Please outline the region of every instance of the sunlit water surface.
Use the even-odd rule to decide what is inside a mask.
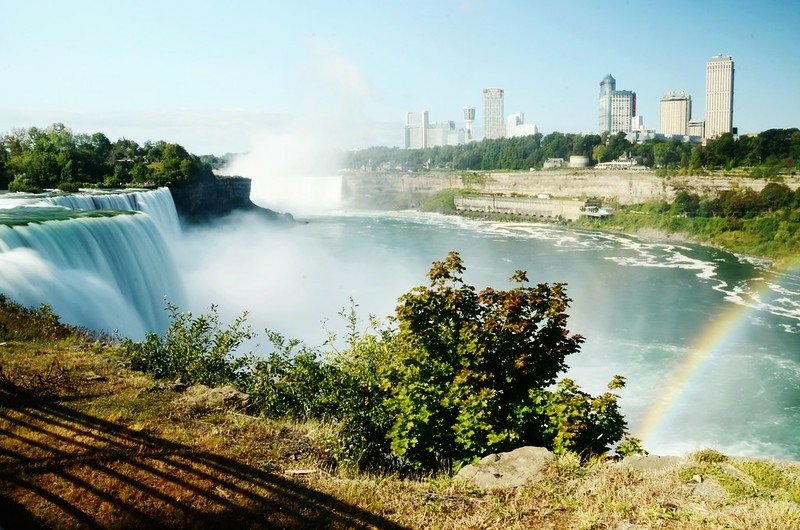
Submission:
[[[337,314],[353,297],[363,318],[370,314],[384,317],[393,313],[398,296],[424,282],[431,263],[456,249],[466,264],[465,280],[478,288],[511,286],[507,279],[515,269],[525,269],[532,282],[566,282],[571,299],[569,329],[587,338],[581,352],[568,359],[569,375],[591,393],[601,393],[612,376],[620,373],[629,381],[622,393],[623,407],[635,435],[648,409],[668,391],[675,395],[659,418],[645,445],[651,453],[678,454],[710,446],[731,454],[800,458],[800,278],[797,273],[773,275],[764,264],[698,245],[654,243],[632,237],[548,226],[478,221],[416,212],[394,213],[339,213],[316,215],[290,229],[276,228],[246,217],[232,218],[222,226],[188,231],[177,254],[192,306],[199,308],[217,302],[231,318],[238,310],[249,309],[251,322],[318,345],[324,342],[327,330],[341,331],[342,323]],[[710,351],[684,381],[671,381],[671,374],[689,359],[697,343],[727,311],[739,308],[740,317],[719,337],[732,339]]]

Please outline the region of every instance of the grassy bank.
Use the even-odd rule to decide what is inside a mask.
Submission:
[[[598,460],[582,463],[573,455],[560,456],[535,484],[514,489],[486,491],[454,482],[446,475],[403,478],[390,474],[367,474],[332,468],[324,450],[329,425],[257,418],[242,410],[187,405],[181,385],[159,383],[146,374],[132,370],[121,348],[60,325],[49,310],[27,311],[3,301],[0,305],[0,492],[0,528],[450,528],[796,528],[800,523],[800,469],[796,464],[730,459],[710,450],[675,460],[639,460],[619,464]]]
[[[370,203],[369,199],[361,205],[369,204],[375,208],[397,209],[414,208],[424,211],[448,214],[457,214],[472,218],[522,222],[549,222],[585,228],[644,235],[659,235],[673,239],[691,241],[724,249],[735,253],[769,259],[779,268],[792,266],[800,254],[800,210],[787,202],[781,207],[762,206],[773,204],[769,196],[763,197],[760,210],[754,207],[752,213],[733,215],[688,215],[675,205],[659,201],[627,206],[614,205],[614,215],[604,219],[583,218],[573,222],[558,221],[507,214],[495,214],[483,212],[457,212],[454,205],[454,196],[476,192],[462,189],[446,189],[426,197],[416,195],[412,200],[404,194],[396,195],[389,193],[382,200]],[[730,192],[728,205],[741,195],[752,203],[757,201],[756,194],[738,194]],[[746,209],[746,202],[741,200],[741,209]],[[393,196],[395,200],[387,199]]]
[[[795,211],[778,211],[751,218],[691,217],[670,212],[655,211],[646,205],[617,208],[614,215],[606,219],[582,219],[576,222],[576,226],[636,234],[654,230],[669,236],[714,246],[740,254],[767,258],[773,261],[778,267],[790,265],[797,258],[800,247],[800,214]]]

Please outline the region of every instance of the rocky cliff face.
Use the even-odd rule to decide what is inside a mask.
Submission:
[[[169,186],[178,213],[181,218],[190,222],[202,222],[226,215],[236,211],[255,211],[273,220],[291,220],[292,216],[288,214],[282,214],[256,205],[250,200],[251,180],[243,177],[229,176],[217,176],[213,179],[197,182],[184,186]]]
[[[767,180],[744,177],[677,176],[668,178],[660,177],[651,172],[625,171],[568,170],[561,171],[507,172],[482,172],[378,173],[349,173],[344,176],[344,188],[349,198],[391,193],[416,193],[428,195],[447,188],[470,189],[483,194],[521,195],[534,196],[541,194],[562,198],[580,198],[595,197],[624,204],[635,204],[654,199],[672,200],[678,190],[693,191],[703,195],[737,187],[748,187],[758,191],[768,184]],[[785,178],[783,182],[793,189],[800,187],[800,180],[796,177]]]

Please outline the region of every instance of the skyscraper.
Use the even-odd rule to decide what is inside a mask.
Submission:
[[[688,126],[691,119],[691,96],[682,91],[675,92],[671,91],[660,98],[660,114],[659,133],[667,135],[689,135]]]
[[[734,65],[731,56],[718,55],[711,58],[706,66],[706,105],[705,138],[713,138],[725,133],[731,133],[733,129],[733,121]]]
[[[427,110],[417,114],[410,112],[406,113],[405,124],[405,149],[416,149],[428,147],[428,139],[427,139],[429,124],[429,115]]]
[[[599,111],[599,132],[608,132],[612,134],[619,132],[630,132],[631,128],[631,120],[636,114],[636,95],[634,92],[625,90],[616,90],[616,80],[609,74],[600,82]]]
[[[455,122],[449,121],[430,123],[429,111],[423,111],[419,113],[410,112],[406,113],[405,122],[405,140],[404,145],[406,149],[420,149],[430,147],[449,145],[461,145],[466,143],[466,130],[456,130]]]
[[[483,90],[484,114],[484,134],[487,139],[505,138],[504,107],[504,93],[503,89],[497,88],[488,88]]]
[[[472,128],[473,130],[473,124],[475,117],[476,108],[471,106],[463,107],[463,113],[465,126],[466,136],[466,140],[469,141],[473,139]]]
[[[509,138],[519,137],[538,134],[538,130],[536,124],[525,124],[524,113],[520,112],[518,113],[510,114],[507,119],[506,135]]]

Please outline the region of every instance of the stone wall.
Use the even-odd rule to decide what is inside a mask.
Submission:
[[[577,199],[549,199],[506,197],[490,195],[467,195],[454,197],[455,206],[458,211],[467,211],[521,215],[554,219],[577,220],[581,215],[585,202]]]

